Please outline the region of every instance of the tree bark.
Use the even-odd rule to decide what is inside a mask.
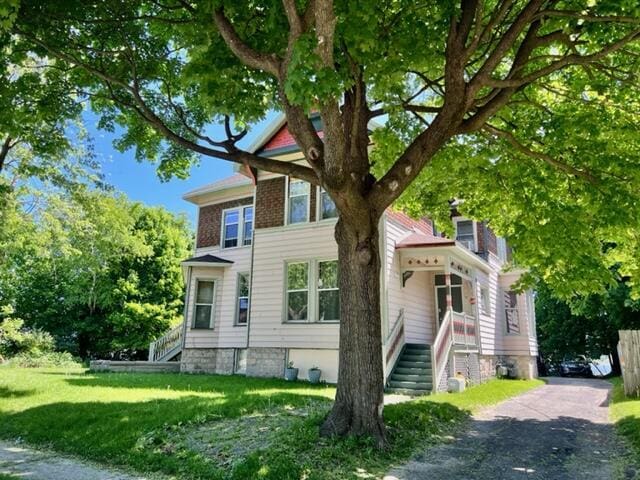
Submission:
[[[336,226],[335,237],[338,245],[341,322],[340,326],[338,387],[334,406],[321,427],[321,436],[370,436],[382,447],[385,443],[385,432],[382,414],[383,410],[384,385],[382,357],[380,298],[380,259],[378,222],[380,216],[370,207],[362,205],[357,212],[346,215],[342,213]]]

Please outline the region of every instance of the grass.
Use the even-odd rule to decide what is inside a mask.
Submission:
[[[389,448],[381,453],[364,439],[326,439],[318,437],[318,427],[329,407],[335,391],[332,387],[239,377],[162,374],[92,374],[80,369],[23,369],[2,367],[0,371],[0,437],[21,439],[30,444],[114,466],[141,472],[160,472],[176,478],[234,480],[252,478],[258,479],[299,480],[378,478],[393,465],[408,458],[423,446],[442,441],[457,430],[471,411],[495,403],[540,385],[540,381],[494,381],[469,389],[463,394],[440,394],[385,408],[385,418],[388,429]]]
[[[634,449],[637,458],[640,462],[640,398],[634,398],[626,397],[624,393],[623,383],[621,378],[615,378],[611,380],[614,386],[611,402],[610,412],[612,420],[614,421],[619,432],[627,439]]]
[[[0,473],[0,480],[19,480],[20,478],[20,477],[12,475]]]

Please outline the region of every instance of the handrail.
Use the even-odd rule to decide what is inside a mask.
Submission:
[[[473,316],[466,313],[462,313],[452,312],[453,332],[453,341],[455,345],[473,346],[477,346],[477,335],[476,318]]]
[[[432,345],[431,354],[432,358],[433,384],[433,391],[437,392],[438,388],[448,360],[449,354],[453,345],[454,334],[453,327],[452,315],[449,309],[445,315],[442,321],[437,335]]]
[[[149,351],[149,361],[154,362],[158,361],[164,357],[168,353],[182,344],[183,324],[180,324],[167,332],[161,337],[150,344]]]
[[[388,346],[385,361],[386,368],[391,362],[395,361],[400,352],[397,346],[402,346],[404,343],[404,308],[401,308],[393,327],[387,336],[384,342],[384,346]]]

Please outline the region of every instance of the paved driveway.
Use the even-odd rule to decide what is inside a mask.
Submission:
[[[550,378],[548,384],[483,411],[475,416],[467,429],[452,443],[431,448],[413,461],[391,472],[384,480],[450,479],[497,480],[605,480],[621,478],[636,479],[636,472],[632,467],[624,466],[625,447],[615,433],[608,416],[608,401],[611,389],[609,382],[601,380]]]

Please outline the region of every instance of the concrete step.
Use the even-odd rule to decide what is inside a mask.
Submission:
[[[389,387],[394,388],[411,389],[415,390],[417,389],[428,390],[431,388],[431,384],[426,382],[418,382],[398,381],[391,380],[389,383]]]
[[[387,393],[414,396],[429,395],[431,392],[431,390],[421,389],[414,389],[392,388],[388,388],[384,390]]]
[[[397,381],[420,382],[427,382],[431,383],[431,375],[408,374],[404,374],[393,372],[389,379],[392,381]]]
[[[397,366],[393,371],[393,373],[403,374],[416,375],[431,375],[433,370],[425,368],[419,368],[403,367]]]

